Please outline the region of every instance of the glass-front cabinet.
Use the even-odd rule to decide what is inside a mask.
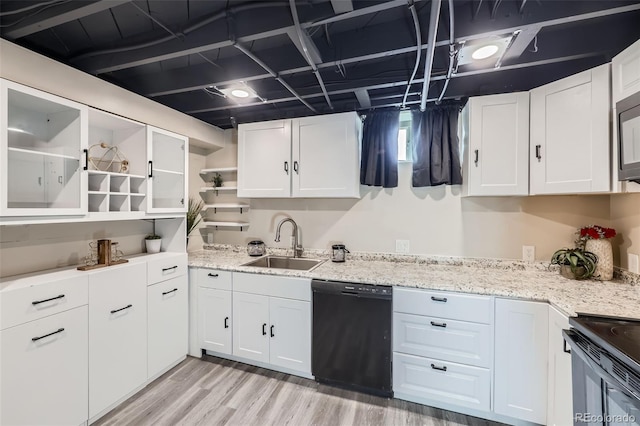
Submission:
[[[0,124],[0,216],[84,215],[87,211],[87,190],[86,153],[88,137],[88,108],[78,103],[5,80],[0,80],[0,101],[1,105]]]
[[[188,138],[168,131],[153,127],[147,126],[148,185],[147,206],[147,213],[171,213],[187,211],[187,166],[188,156],[187,152],[188,144]]]

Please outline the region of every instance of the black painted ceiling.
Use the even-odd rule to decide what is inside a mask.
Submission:
[[[321,79],[316,78],[304,55],[293,42],[300,44],[289,1],[203,0],[77,0],[0,1],[0,36],[217,126],[227,129],[236,123],[401,105],[416,59],[416,32],[407,0],[296,0],[295,7],[308,48],[316,48],[320,57],[314,63]],[[454,71],[442,99],[526,90],[609,61],[614,56],[640,37],[640,1],[472,0],[453,0],[453,32],[456,50],[483,37],[507,35],[520,30],[498,68],[492,64],[460,65]],[[434,102],[442,93],[449,65],[450,2],[443,0],[440,9],[427,102]],[[414,1],[422,38],[421,61],[414,82],[410,88],[406,106],[420,106],[429,31],[433,0]],[[254,89],[265,102],[255,99],[245,106],[217,91],[240,81]],[[328,101],[324,95],[319,80],[326,86]],[[303,99],[297,99],[285,85]]]

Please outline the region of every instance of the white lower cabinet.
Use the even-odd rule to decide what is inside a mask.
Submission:
[[[495,302],[495,364],[494,411],[499,414],[540,424],[547,424],[547,383],[548,371],[547,367],[548,351],[548,303],[542,303],[498,298]]]
[[[147,332],[148,344],[148,377],[152,378],[160,374],[169,366],[184,358],[187,352],[188,340],[188,309],[187,276],[183,275],[149,286],[147,290],[148,328]]]
[[[0,368],[2,375],[0,382],[0,425],[78,425],[86,421],[88,401],[88,367],[87,344],[88,329],[87,320],[87,307],[86,305],[0,331]]]
[[[224,290],[202,287],[198,287],[198,339],[200,343],[200,349],[208,350],[224,354],[232,354],[231,314],[232,310],[232,292],[228,290]]]
[[[562,330],[569,328],[569,321],[567,317],[552,306],[549,306],[548,351],[548,386],[547,409],[547,425],[552,426],[563,426],[572,424],[574,415],[573,408],[573,399],[571,357],[570,351],[564,341]]]
[[[233,292],[233,355],[293,370],[304,372],[310,372],[311,338],[310,332],[311,326],[311,311],[310,302],[237,292]]]
[[[145,262],[112,267],[89,276],[89,419],[95,417],[144,384],[147,378],[147,279]]]
[[[488,412],[490,408],[491,374],[489,369],[473,367],[455,363],[394,352],[393,359],[393,389],[395,393],[414,396],[432,402],[436,402]]]

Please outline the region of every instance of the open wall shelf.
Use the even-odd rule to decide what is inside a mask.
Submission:
[[[231,212],[236,211],[241,215],[249,210],[250,204],[246,202],[239,202],[233,193],[237,191],[236,181],[232,180],[238,169],[237,167],[220,167],[216,168],[208,168],[200,170],[200,176],[206,184],[210,182],[216,174],[223,175],[223,187],[200,187],[200,194],[205,202],[202,212],[203,222],[204,226],[211,228],[234,228],[243,231],[249,227],[249,222],[232,220],[215,220],[210,216],[216,214],[220,211]],[[232,197],[228,202],[213,199],[219,197],[227,198]]]

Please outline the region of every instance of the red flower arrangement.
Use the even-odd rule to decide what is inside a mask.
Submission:
[[[616,231],[612,228],[607,228],[596,225],[591,225],[584,227],[580,228],[578,232],[578,240],[575,242],[579,245],[584,246],[587,240],[594,239],[605,239],[612,238],[616,236]]]

